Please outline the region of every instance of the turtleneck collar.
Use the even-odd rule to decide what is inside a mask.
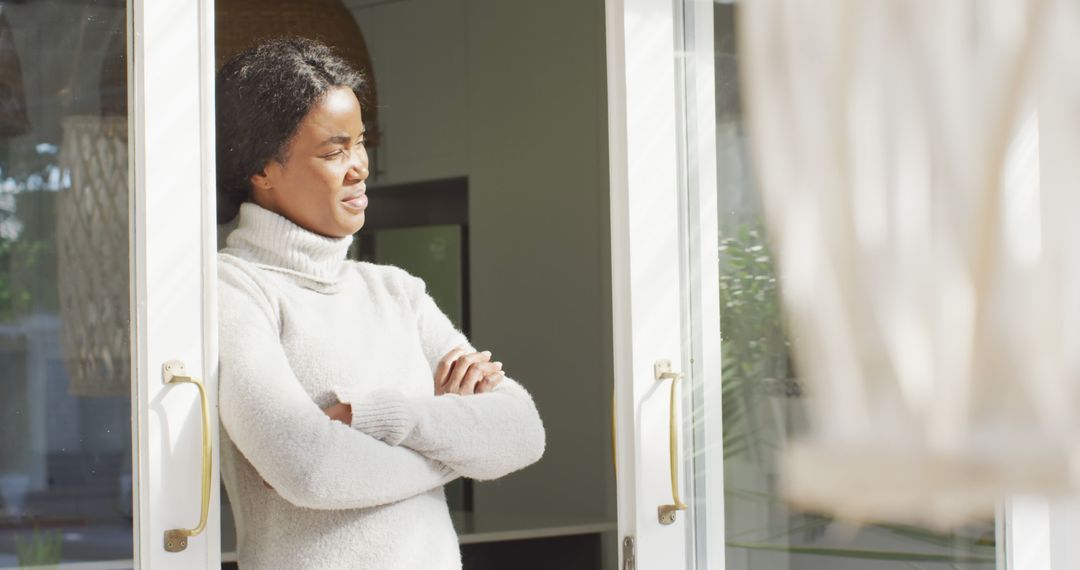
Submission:
[[[224,252],[235,255],[265,269],[291,274],[321,286],[316,288],[334,287],[340,281],[348,251],[354,237],[332,238],[320,235],[303,228],[286,218],[251,202],[246,202],[241,205],[236,229],[228,236]]]

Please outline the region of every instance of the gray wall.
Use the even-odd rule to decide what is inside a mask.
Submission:
[[[346,0],[361,28],[373,61],[378,97],[380,129],[383,135],[377,154],[373,155],[372,174],[369,184],[391,184],[463,176],[468,175],[468,98],[466,0],[400,0],[394,1]]]
[[[546,421],[549,449],[544,461],[521,474],[482,486],[477,493],[477,509],[524,509],[551,512],[607,513],[609,507],[611,362],[610,277],[607,180],[605,74],[602,3],[567,0],[539,2],[508,2],[504,0],[473,0],[468,3],[469,158],[473,323],[475,341],[503,358],[511,375],[521,378],[530,388]]]

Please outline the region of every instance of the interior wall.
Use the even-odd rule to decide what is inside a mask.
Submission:
[[[549,449],[540,463],[500,481],[477,486],[476,509],[512,511],[608,513],[608,473],[612,471],[610,444],[611,344],[605,78],[602,2],[575,0],[522,1],[472,0],[468,1],[469,157],[473,327],[477,344],[489,348],[505,362],[509,373],[527,383],[545,420]]]
[[[370,185],[385,185],[466,176],[468,143],[466,39],[466,0],[400,0],[371,2],[363,0],[346,1],[360,26],[372,60],[378,92],[381,143],[373,157]]]
[[[470,265],[472,341],[504,362],[509,373],[532,392],[547,429],[547,452],[539,463],[501,480],[476,484],[475,509],[481,512],[572,514],[614,521],[616,510],[610,436],[612,371],[606,85],[603,0],[403,0],[382,4],[353,0],[351,7],[365,35],[373,60],[388,145],[381,182],[465,174],[469,181]]]

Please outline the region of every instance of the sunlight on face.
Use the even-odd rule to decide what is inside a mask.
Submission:
[[[354,234],[363,226],[368,202],[365,181],[368,176],[368,157],[364,143],[364,128],[360,104],[352,90],[346,87],[334,87],[314,105],[298,126],[297,131],[286,147],[284,164],[272,160],[268,162],[263,172],[252,176],[254,202],[283,216],[310,231],[329,237],[342,237]]]

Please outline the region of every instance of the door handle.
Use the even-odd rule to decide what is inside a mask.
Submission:
[[[678,381],[684,377],[683,373],[672,372],[670,360],[659,360],[654,365],[655,379],[659,382],[671,379],[669,422],[669,444],[671,487],[673,499],[673,504],[666,504],[658,507],[658,514],[659,522],[664,525],[669,525],[675,523],[677,512],[689,508],[680,500],[678,485],[679,480],[678,457],[678,435],[676,419],[676,398]]]
[[[190,383],[195,385],[199,391],[201,404],[202,422],[202,478],[201,513],[198,525],[192,529],[173,529],[165,531],[164,535],[165,549],[169,552],[180,552],[186,550],[188,543],[188,538],[198,535],[205,530],[208,520],[211,486],[212,448],[209,415],[209,403],[204,383],[199,379],[187,375],[186,366],[181,360],[170,360],[163,365],[163,377],[166,384]]]

